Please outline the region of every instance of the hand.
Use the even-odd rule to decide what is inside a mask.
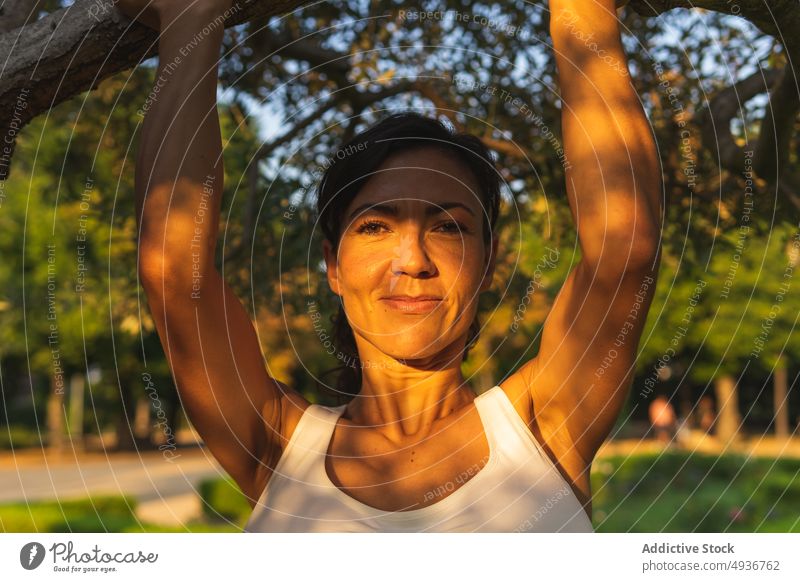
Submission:
[[[170,25],[178,17],[182,18],[199,14],[206,16],[222,14],[231,7],[233,0],[117,0],[116,6],[120,11],[131,19],[139,22],[156,31],[160,31]]]

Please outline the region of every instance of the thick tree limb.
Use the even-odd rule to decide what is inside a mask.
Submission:
[[[781,76],[781,71],[773,70],[761,70],[731,86],[721,91],[711,99],[707,107],[700,113],[704,143],[718,159],[720,167],[735,172],[741,172],[744,165],[745,155],[744,149],[736,143],[730,129],[730,122],[744,104],[754,97],[769,90],[769,87],[774,86]]]
[[[0,35],[0,62],[5,64],[0,75],[0,128],[0,179],[7,178],[16,135],[33,117],[84,91],[96,88],[102,80],[120,71],[128,69],[157,54],[157,33],[143,25],[133,22],[115,8],[110,0],[77,0],[73,5],[54,12],[31,24]],[[238,0],[233,6],[224,26],[229,27],[248,21],[286,13],[311,2],[307,0]]]
[[[37,16],[42,7],[44,0],[3,0],[0,10],[0,33],[7,32],[22,26],[28,22],[33,22],[37,20]]]
[[[780,171],[786,168],[789,160],[790,148],[795,126],[793,122],[800,113],[800,93],[798,93],[798,81],[790,67],[786,66],[770,94],[768,104],[762,121],[758,142],[754,156],[754,169],[757,175],[769,182],[774,182],[779,176]]]
[[[628,6],[640,15],[647,16],[655,16],[667,11],[677,8],[700,8],[742,17],[750,21],[765,33],[775,37],[785,46],[793,44],[795,49],[800,41],[797,37],[797,32],[800,28],[800,4],[795,0],[737,0],[733,2],[729,0],[630,0]]]

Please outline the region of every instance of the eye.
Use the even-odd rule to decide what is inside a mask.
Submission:
[[[465,225],[455,220],[451,220],[443,223],[437,226],[437,229],[443,229],[443,232],[448,233],[456,234],[460,234],[468,232],[468,230]]]
[[[357,233],[362,234],[372,235],[379,234],[381,228],[389,229],[389,226],[385,223],[381,221],[375,220],[368,220],[361,224],[356,230]]]

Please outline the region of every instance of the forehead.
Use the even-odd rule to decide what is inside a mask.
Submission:
[[[369,203],[389,202],[400,205],[413,205],[427,206],[456,201],[460,202],[473,209],[476,216],[483,213],[478,184],[470,168],[454,154],[435,147],[421,147],[395,153],[386,159],[372,176],[368,179],[348,206],[345,216],[349,217],[354,209]]]

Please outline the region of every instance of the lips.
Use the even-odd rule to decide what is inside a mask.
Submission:
[[[380,299],[387,299],[403,301],[439,301],[443,298],[433,295],[419,295],[415,296],[407,295],[392,295],[383,297]]]
[[[420,295],[416,296],[404,295],[393,295],[380,298],[380,301],[392,309],[406,313],[414,314],[427,313],[435,309],[441,302],[443,298],[433,295]]]

